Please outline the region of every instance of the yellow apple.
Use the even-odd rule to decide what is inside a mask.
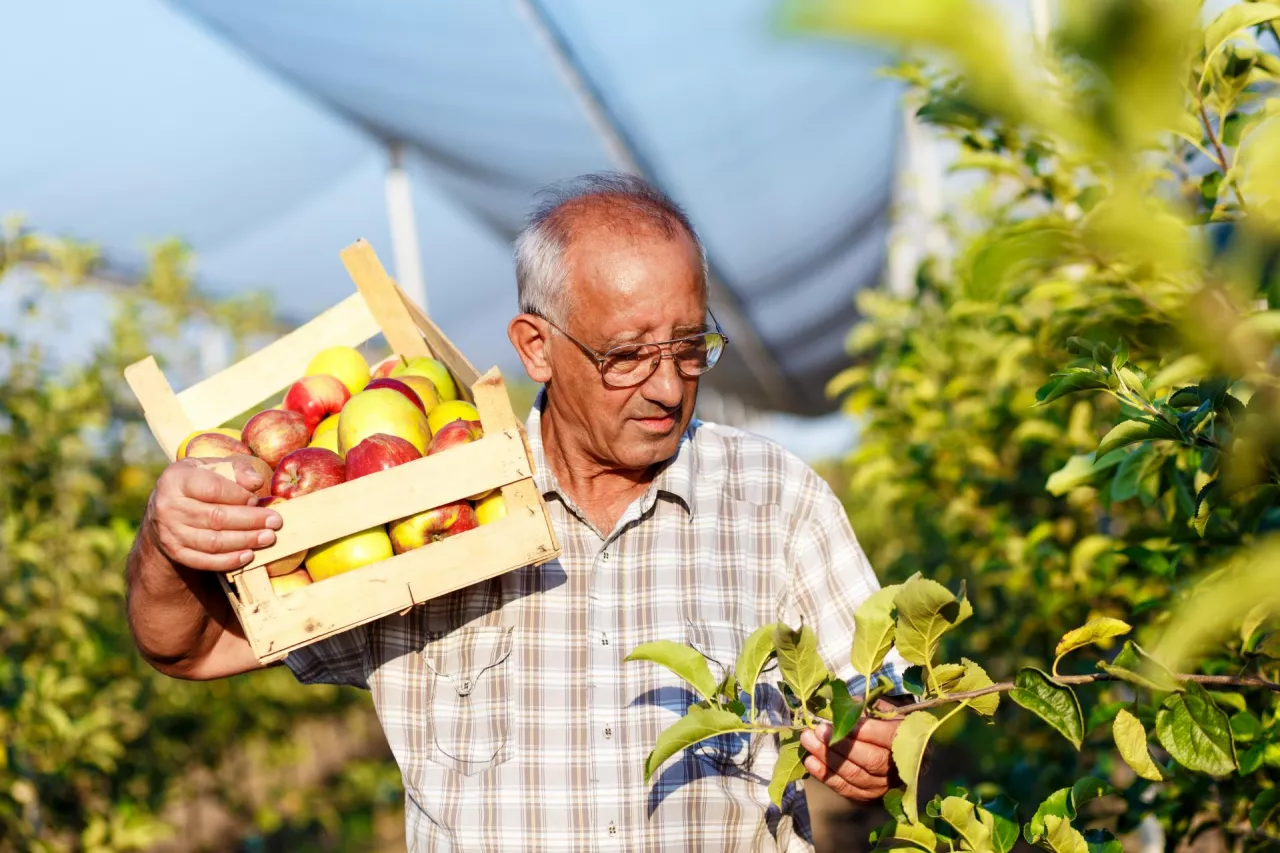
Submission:
[[[285,574],[271,577],[270,581],[274,592],[278,597],[302,588],[311,585],[312,579],[306,569],[299,568]]]
[[[341,456],[343,455],[339,448],[338,433],[336,429],[331,429],[322,433],[318,432],[313,436],[307,447],[328,449]]]
[[[305,375],[327,374],[338,378],[348,389],[352,395],[361,391],[370,379],[370,368],[362,354],[351,346],[337,346],[324,349],[314,357],[306,368]]]
[[[384,527],[380,526],[352,534],[311,549],[306,561],[306,568],[313,580],[318,582],[355,569],[391,558],[394,554],[391,541]]]
[[[426,418],[421,410],[403,394],[389,388],[378,388],[361,392],[353,396],[340,413],[338,429],[339,454],[344,455],[368,436],[380,433],[398,436],[408,441],[421,453],[425,454],[431,435]]]
[[[491,523],[507,516],[507,509],[502,495],[498,491],[493,491],[486,497],[476,502],[475,511],[478,523],[482,526]]]
[[[215,433],[224,435],[233,438],[238,441],[242,440],[241,430],[228,428],[217,428],[208,430],[199,430],[190,434],[182,441],[177,449],[176,456],[177,461],[185,458],[187,445],[196,436],[207,433]]]
[[[339,418],[339,412],[328,416],[319,422],[312,434],[312,439],[328,431],[332,431],[337,429]]]
[[[471,403],[459,400],[451,400],[440,404],[430,411],[428,418],[428,424],[433,435],[440,431],[445,425],[458,420],[479,422],[480,418],[478,411]]]
[[[445,402],[459,399],[454,380],[443,363],[436,359],[427,357],[419,357],[398,365],[392,369],[391,374],[392,378],[400,378],[404,375],[413,375],[424,376],[434,384],[440,400]]]
[[[396,378],[413,390],[423,404],[424,411],[429,415],[441,402],[434,383],[425,377],[411,374],[404,374]]]

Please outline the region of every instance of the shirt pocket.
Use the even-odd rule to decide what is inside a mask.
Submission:
[[[689,620],[686,625],[686,642],[705,657],[714,679],[719,683],[734,671],[737,659],[747,638],[753,630],[738,623],[701,620]],[[692,750],[695,755],[714,764],[721,773],[748,772],[754,763],[763,738],[752,738],[742,733],[714,736],[698,744]],[[766,710],[760,702],[765,696],[765,688],[757,688],[757,714]],[[776,660],[770,660],[763,671],[761,679],[767,681],[766,673],[777,669]],[[749,696],[740,693],[740,697],[749,708]]]
[[[499,765],[509,759],[513,750],[509,733],[513,708],[511,689],[512,676],[508,662],[512,648],[512,628],[508,627],[461,628],[429,644],[422,652],[426,670],[431,673],[429,705],[433,747],[426,752],[429,759],[465,775],[471,775]]]

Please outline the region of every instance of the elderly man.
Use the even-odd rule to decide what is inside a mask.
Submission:
[[[530,377],[545,386],[526,424],[538,475],[563,551],[559,561],[515,571],[292,653],[285,661],[303,683],[330,682],[368,688],[403,774],[410,850],[811,850],[807,809],[799,785],[788,790],[781,811],[770,804],[766,788],[778,750],[773,738],[718,738],[677,756],[646,786],[642,766],[657,737],[692,701],[684,685],[657,665],[623,662],[630,648],[659,638],[692,644],[718,668],[732,666],[747,633],[778,619],[815,626],[827,665],[847,678],[853,610],[878,587],[837,499],[813,471],[777,445],[746,432],[693,420],[699,378],[714,367],[728,342],[708,312],[704,250],[683,211],[639,178],[599,174],[574,181],[537,210],[516,245],[520,313],[507,331]],[[158,670],[180,678],[216,679],[259,668],[212,576],[248,562],[248,550],[272,543],[279,515],[247,505],[258,480],[246,468],[234,484],[188,459],[169,466],[157,485],[129,564],[129,616],[139,650]],[[850,800],[876,800],[887,790],[893,722],[867,721],[845,742],[827,745],[828,728],[805,733],[806,767],[816,778]]]

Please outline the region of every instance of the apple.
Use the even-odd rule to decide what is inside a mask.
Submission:
[[[307,445],[310,433],[304,416],[298,412],[281,409],[269,409],[252,416],[243,429],[244,441],[254,454],[275,468],[284,456]]]
[[[305,376],[326,375],[336,377],[348,390],[348,395],[354,395],[364,388],[370,378],[370,368],[363,355],[351,346],[335,346],[323,350],[312,359],[305,371]]]
[[[250,449],[241,439],[219,432],[207,432],[196,435],[186,442],[185,453],[178,458],[222,458],[236,454],[250,454]]]
[[[476,408],[469,402],[458,400],[452,400],[441,403],[432,410],[428,417],[428,424],[433,435],[441,430],[445,425],[457,420],[470,421],[480,421],[480,415]]]
[[[308,552],[304,550],[278,559],[269,563],[265,567],[269,576],[276,578],[294,572],[304,562]],[[284,503],[286,498],[269,495],[258,497],[257,507],[267,507]],[[306,581],[310,583],[310,577]]]
[[[507,516],[506,504],[501,494],[495,491],[475,503],[475,514],[479,525],[484,526]]]
[[[457,501],[393,522],[389,527],[391,541],[395,553],[399,554],[474,528],[478,526],[475,511],[467,501]]]
[[[458,399],[458,392],[454,381],[448,370],[443,363],[436,359],[427,357],[418,357],[398,365],[393,368],[390,375],[397,378],[405,374],[423,376],[432,381],[441,401],[450,401]]]
[[[263,480],[263,484],[254,492],[260,499],[270,495],[270,491],[273,474],[271,467],[263,460],[249,454],[246,447],[244,452],[222,457],[222,461],[231,463],[242,462],[256,471]]]
[[[317,428],[320,422],[332,415],[339,413],[352,394],[338,378],[325,374],[308,375],[293,384],[285,395],[284,408],[304,415],[309,434]]]
[[[339,414],[335,413],[324,418],[316,427],[312,433],[312,439],[327,432],[336,430],[339,418]]]
[[[194,432],[187,436],[179,445],[176,452],[176,460],[182,460],[187,454],[187,449],[190,441],[200,435],[211,433],[216,433],[231,437],[238,441],[241,441],[241,431],[237,429],[227,428],[217,428],[210,430],[202,430]]]
[[[313,548],[306,561],[306,567],[313,581],[318,582],[354,569],[391,558],[395,554],[385,528],[378,526],[343,537]]]
[[[287,454],[276,467],[271,486],[271,495],[291,499],[345,482],[346,474],[344,460],[335,452],[322,448],[305,447]]]
[[[436,387],[431,381],[425,377],[412,374],[404,374],[396,379],[410,387],[416,394],[423,405],[425,412],[429,415],[440,402]]]
[[[427,411],[420,397],[411,387],[401,380],[387,377],[383,378],[372,379],[364,390],[374,390],[380,388],[389,388],[402,394],[419,408],[425,416]]]
[[[435,432],[428,449],[427,455],[431,455],[477,440],[484,435],[479,421],[455,420],[444,425],[439,431]]]
[[[341,456],[338,445],[338,435],[336,429],[331,429],[322,433],[318,432],[314,434],[308,446],[312,448],[321,448],[333,451]]]
[[[421,458],[422,454],[409,442],[401,437],[379,433],[364,439],[346,454],[346,477],[348,481],[394,467]]]
[[[371,378],[374,379],[390,377],[392,371],[397,365],[401,365],[403,362],[401,358],[393,355],[379,362],[371,371]]]
[[[301,588],[311,585],[313,581],[308,572],[305,568],[298,568],[285,574],[271,577],[271,585],[276,596],[282,596]]]
[[[361,392],[353,396],[341,412],[338,429],[339,451],[344,457],[348,451],[369,436],[379,433],[398,436],[407,440],[421,453],[425,451],[430,439],[430,433],[426,417],[421,410],[404,395],[390,388],[377,388]]]

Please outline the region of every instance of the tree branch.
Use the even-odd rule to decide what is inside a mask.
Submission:
[[[1016,687],[1010,680],[979,689],[959,692],[898,707],[890,713],[878,715],[881,719],[898,719],[916,711],[996,693],[1008,692]],[[1258,688],[1280,693],[1280,684],[1260,678],[1193,674],[1177,674],[1178,681],[1191,681],[1203,685]],[[1056,683],[1066,685],[1079,685],[1123,680],[1107,673],[1098,673],[1085,675],[1063,676],[1053,679]]]

